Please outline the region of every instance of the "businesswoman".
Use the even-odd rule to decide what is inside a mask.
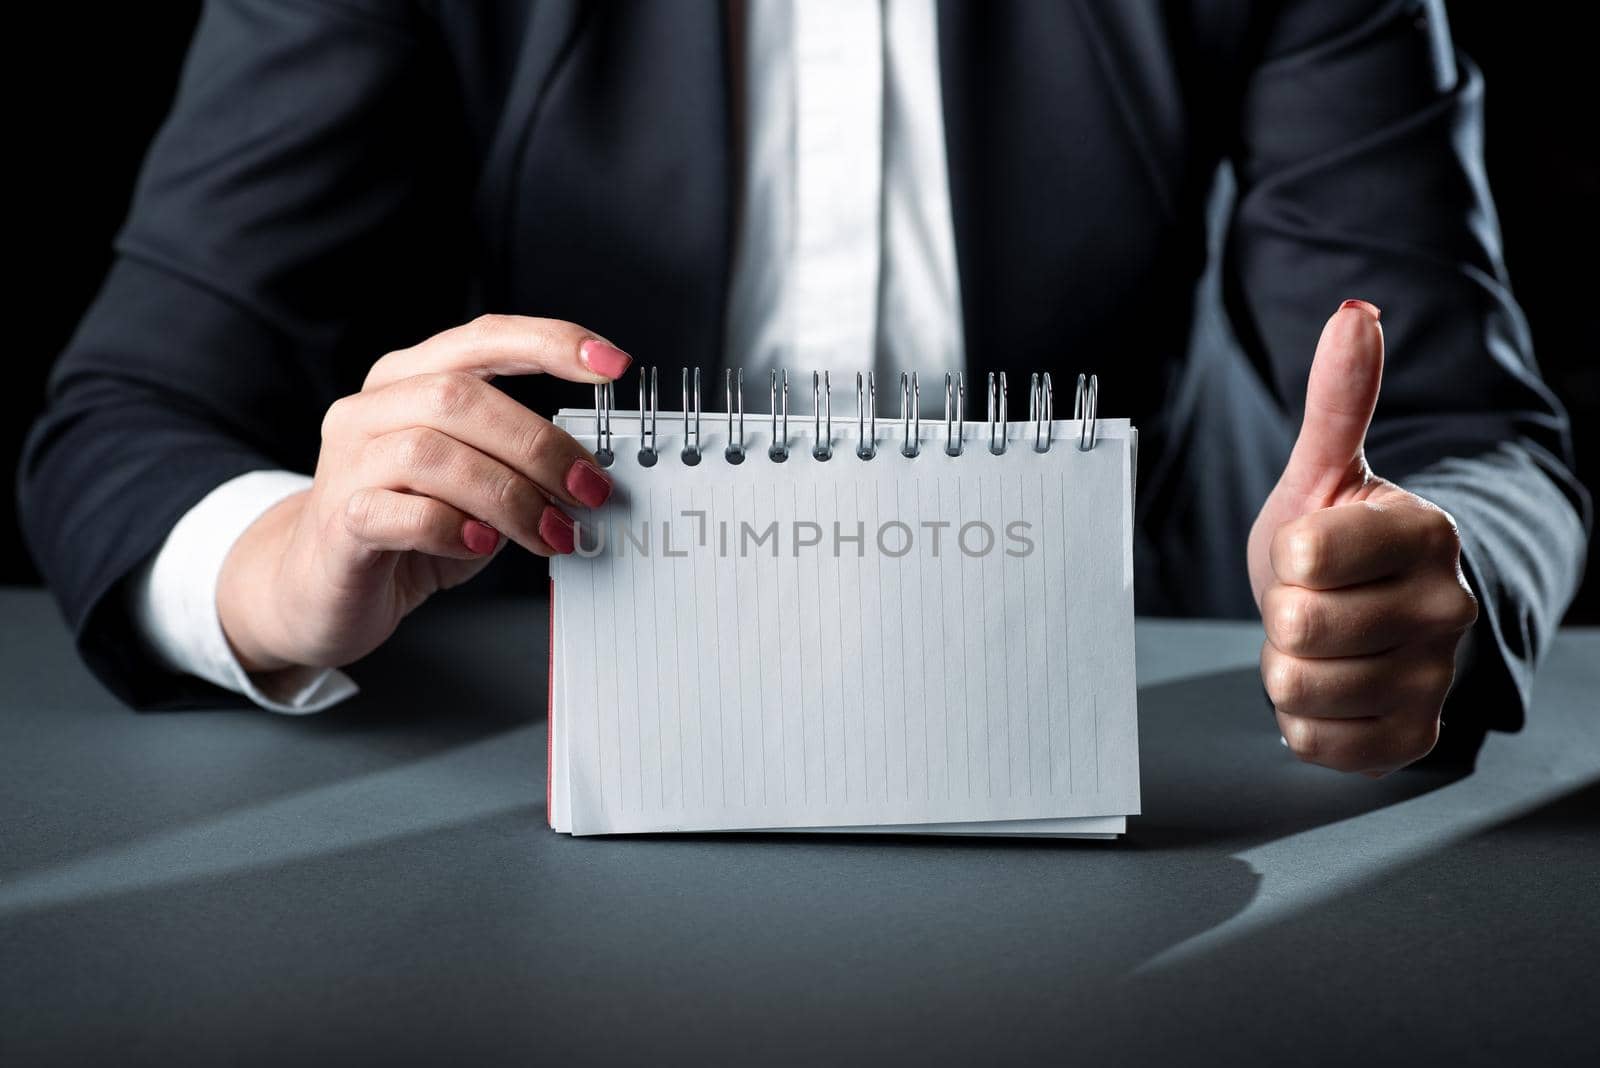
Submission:
[[[344,673],[427,597],[487,571],[480,584],[518,585],[538,557],[572,550],[571,506],[604,500],[606,474],[545,416],[641,361],[673,365],[941,371],[1093,367],[1107,404],[1144,429],[1137,543],[1139,604],[1145,611],[1262,615],[1262,675],[1288,745],[1308,761],[1375,775],[1521,720],[1532,669],[1578,579],[1588,506],[1571,475],[1565,418],[1537,375],[1526,326],[1509,290],[1479,155],[1481,80],[1452,47],[1439,4],[1382,0],[1286,0],[1280,3],[966,3],[926,0],[444,4],[354,0],[218,0],[205,9],[172,114],[151,149],[105,286],[58,364],[20,474],[24,528],[91,666],[135,706],[214,705],[230,696],[287,712],[321,709],[354,689]],[[1243,359],[1212,355],[1194,308],[1207,253],[1206,207],[1222,170],[1236,187],[1218,241],[1226,324]]]

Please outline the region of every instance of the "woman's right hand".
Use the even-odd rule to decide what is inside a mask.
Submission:
[[[567,433],[489,384],[494,376],[542,373],[585,384],[615,380],[629,366],[631,358],[592,332],[568,322],[515,316],[485,316],[379,359],[360,392],[336,401],[325,415],[314,485],[271,508],[246,530],[227,556],[218,584],[217,608],[227,639],[246,670],[258,675],[292,667],[338,667],[360,658],[385,641],[403,618],[435,592],[462,583],[482,569],[507,539],[545,557],[573,551],[574,527],[562,505],[598,506],[608,497],[612,485],[590,454]]]

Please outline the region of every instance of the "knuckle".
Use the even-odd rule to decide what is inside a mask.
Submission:
[[[1284,656],[1274,656],[1268,664],[1265,673],[1265,683],[1269,696],[1277,708],[1291,713],[1303,707],[1307,696],[1307,689],[1304,671],[1292,658]]]
[[[1292,655],[1302,655],[1314,648],[1321,630],[1313,598],[1286,591],[1277,598],[1272,613],[1271,624],[1274,636],[1274,644],[1281,650]]]
[[[1299,760],[1314,763],[1322,753],[1323,744],[1322,731],[1314,720],[1297,717],[1282,723],[1282,734],[1289,748]]]
[[[484,313],[477,316],[465,324],[464,329],[474,340],[485,340],[503,333],[514,317],[495,313]]]
[[[1437,632],[1459,634],[1469,629],[1476,621],[1478,612],[1476,599],[1460,582],[1454,582],[1449,587],[1442,589],[1430,599],[1424,618],[1427,625]]]
[[[1475,625],[1479,616],[1479,605],[1476,596],[1462,584],[1458,584],[1452,623],[1458,632],[1465,632]]]
[[[350,421],[354,404],[352,396],[337,398],[327,409],[320,425],[320,440],[326,441],[337,436]]]
[[[535,464],[544,459],[555,450],[557,440],[552,431],[556,430],[553,424],[543,418],[535,416],[521,431],[521,439],[517,445],[517,454],[529,465]]]
[[[538,495],[531,483],[512,472],[496,476],[492,484],[488,487],[490,500],[495,507],[503,513],[522,515],[531,514],[534,510],[534,501]]]
[[[360,540],[364,540],[382,525],[382,495],[373,488],[364,488],[353,492],[346,501],[343,513],[343,526],[348,533]]]
[[[416,472],[429,470],[439,462],[440,444],[437,432],[424,428],[412,428],[396,433],[392,447],[392,460],[401,471]]]
[[[450,508],[435,500],[412,496],[399,505],[401,511],[396,520],[396,525],[418,546],[425,546],[439,539],[442,529],[449,525]]]
[[[1453,517],[1438,507],[1430,505],[1424,512],[1423,531],[1423,539],[1427,550],[1438,557],[1453,558],[1459,556],[1460,544],[1459,532]]]
[[[1327,571],[1329,550],[1326,539],[1318,531],[1303,528],[1292,531],[1287,535],[1285,549],[1291,578],[1299,584],[1314,583]]]
[[[1367,765],[1393,769],[1406,766],[1422,758],[1432,751],[1439,737],[1440,723],[1437,715],[1396,726],[1391,731],[1373,751],[1369,759],[1362,762]]]
[[[518,316],[494,313],[486,313],[478,316],[460,328],[464,349],[476,358],[488,358],[501,349],[516,336],[521,320]]]
[[[1419,675],[1419,689],[1422,700],[1437,708],[1441,704],[1453,684],[1455,672],[1453,658],[1440,656],[1423,667]]]
[[[432,420],[448,420],[469,405],[478,382],[470,375],[459,372],[444,372],[427,376],[420,385],[422,408]]]
[[[1438,741],[1440,730],[1440,719],[1436,716],[1431,716],[1411,727],[1405,732],[1401,754],[1407,763],[1420,759],[1432,751]]]
[[[392,369],[390,365],[398,361],[405,359],[406,355],[415,351],[415,347],[405,347],[387,352],[380,358],[372,363],[364,377],[361,392],[365,392],[370,390],[389,379],[389,375]]]

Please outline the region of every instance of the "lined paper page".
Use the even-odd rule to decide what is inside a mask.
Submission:
[[[565,772],[551,817],[577,833],[852,826],[1123,815],[1138,811],[1131,557],[1131,435],[1126,421],[1101,420],[1095,449],[1076,450],[1076,424],[1057,423],[1048,453],[1031,450],[1031,426],[1013,425],[1005,456],[990,455],[982,427],[969,427],[963,456],[944,456],[943,425],[923,427],[920,457],[899,456],[898,427],[879,426],[879,457],[864,463],[854,455],[854,426],[835,430],[833,460],[813,460],[809,428],[791,427],[789,461],[770,462],[765,433],[746,433],[747,461],[730,466],[708,415],[701,464],[686,467],[664,419],[655,467],[638,465],[637,421],[613,415],[616,493],[604,509],[578,513],[583,554],[553,560],[558,641],[556,746]],[[565,412],[558,422],[592,448],[594,421]]]
[[[851,827],[745,828],[721,828],[725,830],[791,830],[815,832],[868,831],[878,833],[903,833],[955,835],[1042,836],[1084,838],[1114,838],[1126,832],[1126,820],[1122,815],[1028,820],[907,824],[879,824]],[[568,741],[572,716],[560,715],[552,720],[551,759],[550,824],[554,830],[571,833],[570,800],[570,773],[568,769]],[[564,679],[564,646],[556,645],[551,679],[554,707],[565,708],[567,700]],[[556,634],[560,633],[559,608]]]

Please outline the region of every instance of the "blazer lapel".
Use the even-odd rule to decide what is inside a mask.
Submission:
[[[1116,96],[1122,121],[1144,158],[1157,194],[1168,217],[1177,217],[1179,177],[1185,153],[1182,99],[1161,7],[1152,0],[1128,0],[1116,3],[1075,2],[1070,6],[1091,43],[1103,73]]]
[[[969,367],[976,373],[1030,359],[1049,367],[1068,336],[1091,342],[1110,336],[1104,319],[1121,311],[1109,305],[1041,309],[1042,302],[1068,304],[1074,294],[1050,287],[1052,280],[1095,284],[1094,272],[1079,276],[1062,258],[1106,249],[1108,204],[1129,223],[1118,235],[1129,250],[1178,218],[1185,160],[1183,103],[1159,5],[1141,0],[1112,3],[1016,4],[939,0],[940,70],[950,188]],[[1098,210],[1078,215],[1077,203],[1100,204]]]
[[[609,336],[643,364],[714,367],[722,346],[734,207],[727,9],[724,3],[604,5],[552,0],[529,25],[505,125],[491,148],[481,199],[505,236],[499,269],[489,273],[506,281],[499,309],[554,316],[582,323]]]

